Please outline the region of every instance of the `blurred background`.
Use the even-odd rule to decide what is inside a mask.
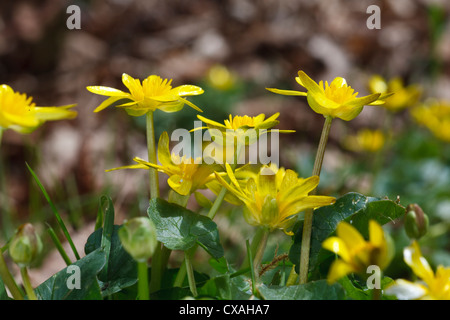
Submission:
[[[0,83],[10,85],[14,90],[31,95],[38,107],[77,103],[78,117],[73,120],[48,122],[30,135],[20,135],[10,129],[4,133],[1,148],[3,190],[0,204],[3,242],[20,223],[28,221],[55,225],[53,214],[25,166],[26,161],[40,178],[66,221],[81,253],[87,237],[92,231],[101,194],[110,195],[115,204],[117,225],[127,218],[145,213],[148,202],[147,173],[139,170],[122,170],[105,174],[104,169],[130,164],[135,155],[146,159],[145,117],[129,117],[124,110],[109,108],[99,113],[92,113],[104,98],[86,91],[86,85],[102,85],[126,90],[121,81],[122,72],[142,80],[152,74],[173,80],[173,85],[190,84],[201,86],[206,93],[189,99],[203,110],[203,116],[221,122],[229,115],[251,115],[280,113],[280,129],[295,129],[297,133],[281,135],[280,165],[296,170],[303,176],[310,176],[324,118],[308,108],[305,98],[281,96],[267,91],[266,87],[295,90],[304,90],[294,81],[298,71],[302,70],[317,81],[343,77],[361,95],[369,94],[369,78],[377,74],[389,79],[400,76],[405,85],[418,85],[423,89],[418,104],[432,98],[450,101],[450,3],[445,0],[320,0],[258,0],[103,0],[93,1],[35,0],[1,0],[0,5]],[[428,240],[435,263],[448,263],[450,211],[450,158],[449,141],[441,140],[415,121],[408,110],[412,105],[394,114],[382,107],[366,107],[360,116],[349,122],[334,120],[319,187],[322,193],[337,196],[352,191],[378,197],[400,198],[400,204],[419,203],[429,215],[434,226]],[[156,111],[156,135],[179,128],[193,129],[197,112],[187,106],[175,115]],[[355,138],[360,129],[381,130],[386,137],[374,146],[354,148]],[[232,220],[217,216],[221,231],[229,246],[243,243],[247,236],[230,227]],[[68,30],[66,23],[71,14],[65,12],[70,4],[81,8],[81,29]],[[367,28],[367,7],[376,4],[381,10],[381,29]],[[35,281],[39,283],[62,267],[46,262],[45,275],[35,274]],[[163,195],[167,192],[166,175],[160,174]],[[408,240],[399,231],[399,247]],[[401,222],[389,227],[400,230]],[[193,200],[189,208],[199,209]]]

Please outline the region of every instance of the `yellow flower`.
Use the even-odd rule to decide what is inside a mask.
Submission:
[[[172,80],[164,79],[156,75],[151,75],[141,82],[124,73],[122,76],[122,82],[128,88],[129,93],[113,88],[101,86],[88,86],[87,90],[96,94],[110,97],[102,102],[93,112],[98,112],[114,104],[118,107],[123,108],[132,116],[140,116],[145,114],[150,111],[154,111],[159,109],[165,112],[175,112],[181,110],[185,103],[199,112],[203,111],[183,97],[188,96],[199,95],[204,92],[202,88],[192,85],[183,85],[173,88],[171,85]]]
[[[221,65],[213,65],[209,70],[207,74],[207,78],[208,82],[213,88],[224,91],[228,90],[234,87],[236,81],[235,77],[225,66]]]
[[[385,140],[384,135],[381,130],[376,130],[365,129],[358,131],[356,135],[347,137],[344,142],[347,149],[359,152],[364,151],[372,152],[376,152],[382,148],[384,144]]]
[[[299,71],[296,80],[301,86],[307,89],[307,92],[296,91],[292,90],[284,90],[272,88],[266,89],[272,92],[283,95],[306,96],[309,105],[314,111],[327,117],[338,118],[348,121],[354,119],[363,109],[364,105],[378,105],[384,103],[384,99],[392,94],[386,94],[376,93],[361,97],[357,97],[358,93],[348,85],[345,79],[337,76],[330,84],[325,80],[325,87],[323,81],[317,83],[302,71]]]
[[[226,182],[220,175],[216,173],[216,179],[241,201],[245,205],[244,210],[244,217],[250,225],[267,227],[271,231],[275,229],[282,229],[286,234],[290,235],[294,234],[289,230],[295,222],[298,213],[306,209],[315,208],[332,204],[335,202],[335,198],[327,196],[308,195],[308,193],[315,189],[319,182],[319,177],[315,176],[305,179],[298,177],[297,173],[291,170],[279,169],[274,165],[266,165],[262,166],[257,176],[248,179],[245,188],[241,186],[231,168],[230,165],[226,164],[226,170],[231,183]]]
[[[403,80],[399,77],[395,77],[387,82],[384,78],[379,75],[374,75],[369,81],[369,89],[372,93],[376,93],[380,92],[383,93],[392,92],[396,93],[391,97],[386,98],[383,107],[387,109],[392,112],[397,112],[412,106],[416,104],[420,97],[422,92],[421,88],[417,85],[404,86]]]
[[[348,274],[355,273],[365,275],[369,266],[374,265],[378,266],[381,270],[385,269],[389,264],[393,256],[393,249],[387,239],[381,226],[375,220],[369,220],[369,241],[365,241],[362,235],[349,223],[342,221],[338,224],[336,232],[337,236],[333,236],[327,239],[322,243],[322,247],[337,254],[340,258],[334,261],[331,266],[327,278],[329,283],[333,283]]]
[[[431,131],[434,136],[441,140],[446,142],[450,142],[450,103],[446,101],[441,101],[431,100],[425,104],[416,107],[411,110],[411,114],[416,121],[420,124],[424,125],[427,129]]]
[[[150,163],[138,157],[132,159],[139,164],[134,165],[124,166],[107,170],[107,172],[122,169],[147,169],[154,168],[161,172],[165,173],[169,176],[168,183],[173,190],[182,195],[189,195],[199,188],[205,188],[207,183],[214,179],[214,170],[218,167],[199,161],[202,159],[197,159],[197,161],[191,158],[181,157],[173,153],[171,155],[169,148],[169,138],[167,132],[164,132],[160,137],[158,145],[158,159],[161,165]]]
[[[388,295],[393,295],[402,300],[414,300],[418,299],[423,300],[450,300],[450,268],[439,265],[434,273],[427,261],[422,255],[420,248],[416,240],[414,241],[411,246],[405,248],[403,253],[405,262],[410,266],[415,275],[422,280],[421,281],[411,282],[407,280],[399,279],[395,281],[395,283],[388,287],[385,292]]]
[[[68,105],[56,107],[40,107],[36,106],[31,97],[27,97],[26,94],[22,94],[13,90],[10,86],[4,84],[0,86],[0,131],[2,130],[11,129],[20,133],[30,133],[45,122],[53,120],[71,119],[76,117],[77,113],[69,109],[76,105]]]
[[[206,127],[199,127],[192,130],[193,131],[203,129],[208,129],[215,142],[223,145],[223,139],[225,139],[227,145],[233,145],[235,140],[246,145],[256,142],[260,135],[271,131],[270,129],[279,124],[278,117],[280,113],[276,113],[267,119],[264,113],[257,116],[235,116],[229,115],[229,119],[224,120],[224,124],[211,120],[197,114],[198,119],[206,123]],[[285,133],[295,132],[295,130],[278,130],[278,132]]]

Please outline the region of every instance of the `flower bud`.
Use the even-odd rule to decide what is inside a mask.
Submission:
[[[30,265],[38,256],[41,252],[43,246],[40,238],[32,224],[27,223],[18,227],[15,234],[11,240],[9,247],[9,253],[14,262],[18,264],[21,267],[26,267]]]
[[[152,256],[156,248],[157,242],[156,229],[152,221],[146,217],[136,217],[138,218],[133,218],[125,222],[118,232],[119,237],[124,248],[137,262],[144,262]]]
[[[409,238],[414,239],[418,239],[425,235],[428,230],[429,220],[427,215],[423,211],[419,205],[415,204],[411,204],[406,207],[405,226],[405,230]]]

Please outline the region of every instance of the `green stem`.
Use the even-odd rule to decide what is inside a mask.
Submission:
[[[152,257],[152,265],[151,272],[150,289],[149,287],[150,293],[151,293],[155,292],[159,290],[161,286],[162,269],[161,264],[161,254],[162,250],[160,241],[158,242],[154,253]]]
[[[194,274],[192,263],[192,259],[195,252],[195,245],[194,247],[185,251],[185,263],[188,280],[190,289],[194,297],[198,296]]]
[[[209,211],[207,216],[212,220],[213,220],[224,199],[227,192],[227,188],[223,187],[222,188],[215,200],[212,206]]]
[[[0,275],[4,283],[8,288],[14,299],[19,300],[23,300],[24,298],[23,294],[12,276],[7,266],[2,253],[0,251]]]
[[[254,254],[253,264],[254,272],[256,279],[260,278],[259,277],[259,269],[262,262],[263,257],[264,253],[267,243],[269,233],[269,229],[264,227],[263,226],[262,231],[261,238],[257,245],[256,251],[250,250],[255,253]],[[252,243],[252,248],[254,245],[254,243]]]
[[[148,271],[147,262],[145,261],[143,262],[138,262],[138,296],[139,300],[149,300],[149,288],[148,275]]]
[[[299,283],[303,284],[307,282],[309,266],[309,262],[310,246],[312,229],[313,215],[313,209],[309,209],[305,211],[301,247],[300,269],[299,278]],[[324,156],[333,117],[326,116],[319,144],[316,156],[312,176],[320,176],[320,174]],[[310,194],[314,194],[316,190],[313,190]]]
[[[28,272],[26,267],[21,267],[20,270],[23,282],[23,284],[29,300],[38,300],[36,295],[32,287],[29,277]]]
[[[148,158],[148,162],[156,164],[157,162],[154,123],[153,111],[149,111],[146,115],[146,134],[147,140]],[[154,292],[160,289],[161,283],[162,272],[161,263],[161,244],[159,241],[157,246],[152,259],[151,277],[150,288],[150,292]],[[153,168],[149,168],[149,177],[150,195],[150,199],[154,199],[160,197],[158,174],[157,170]]]
[[[148,155],[148,160],[150,163],[157,164],[156,147],[155,137],[154,122],[153,112],[149,111],[146,116],[146,127]],[[150,195],[150,199],[158,198],[160,196],[158,175],[158,171],[153,168],[149,168],[149,175]]]
[[[174,282],[173,286],[176,287],[182,287],[186,274],[186,265],[185,261],[182,262],[185,262],[181,264]]]
[[[2,228],[3,234],[5,239],[9,239],[13,235],[11,230],[14,230],[13,224],[12,213],[12,209],[7,193],[5,174],[6,171],[4,166],[2,154],[1,149],[2,138],[4,129],[0,128],[0,188],[1,186],[0,193],[0,200],[3,205],[3,209],[1,214],[2,218]]]
[[[265,231],[265,228],[263,227],[259,227],[256,232],[252,240],[250,250],[251,251],[253,255],[257,252],[257,249],[260,243],[263,239]],[[242,270],[250,267],[248,259],[245,259],[240,268],[240,270]]]

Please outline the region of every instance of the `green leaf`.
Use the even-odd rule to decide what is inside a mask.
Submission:
[[[196,243],[202,247],[213,257],[217,259],[224,255],[224,251],[220,243],[219,235],[217,225],[208,217],[198,214],[178,205],[170,203],[162,199],[157,198],[150,201],[150,205],[148,209],[148,215],[155,225],[157,230],[157,239],[161,242],[168,248],[172,250],[187,250],[194,246]]]
[[[39,300],[101,300],[102,298],[100,287],[97,278],[97,274],[101,271],[105,264],[106,260],[105,254],[102,250],[97,250],[78,260],[73,264],[65,268],[48,279],[36,288],[35,292]],[[67,269],[74,265],[79,267],[80,281],[81,289],[69,289],[68,283],[72,283],[71,278],[77,274],[73,271]]]
[[[229,266],[227,261],[224,256],[219,259],[215,259],[213,258],[209,259],[209,263],[215,270],[221,274],[224,274],[229,272]]]
[[[231,283],[229,274],[225,274],[213,278],[207,281],[205,285],[199,289],[199,296],[207,296],[223,300],[231,300],[232,298]]]
[[[137,282],[137,265],[133,258],[124,250],[118,235],[118,230],[122,226],[114,225],[110,238],[110,247],[107,272],[103,271],[99,274],[99,278],[102,289],[103,296],[107,296],[120,291],[124,288],[131,286]],[[85,252],[86,254],[102,248],[102,241],[104,241],[103,227],[91,233],[85,245]]]
[[[259,292],[263,299],[268,300],[343,300],[345,297],[345,293],[342,287],[338,284],[329,285],[326,280],[319,280],[306,283],[306,284],[283,287],[277,286],[268,286],[262,285],[258,288]]]
[[[349,193],[336,200],[335,204],[319,208],[314,211],[310,254],[310,270],[318,268],[320,263],[327,261],[335,256],[332,252],[322,249],[322,242],[329,237],[333,235],[339,222],[344,221],[351,223],[365,238],[368,238],[368,222],[372,219],[383,225],[396,219],[403,216],[405,212],[405,208],[391,200],[364,196],[364,195],[356,193]],[[294,242],[290,249],[289,256],[290,260],[295,264],[298,273],[298,262],[300,258],[301,238],[302,228],[298,228],[299,231],[294,235]]]

